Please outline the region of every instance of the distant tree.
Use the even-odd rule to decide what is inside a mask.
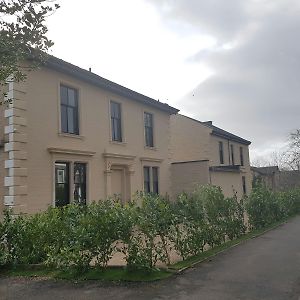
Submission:
[[[255,167],[259,167],[278,166],[280,170],[296,170],[300,171],[300,129],[296,129],[296,130],[290,133],[288,137],[288,142],[286,146],[279,150],[273,152],[266,157],[258,157],[252,161],[251,165]]]
[[[255,167],[262,167],[279,166],[277,167],[281,170],[285,170],[290,168],[289,167],[287,163],[286,150],[287,149],[282,149],[274,151],[266,157],[258,157],[254,160],[252,161],[251,165]]]
[[[286,153],[287,158],[287,162],[291,170],[300,170],[300,129],[296,129],[296,130],[290,133],[289,136],[289,140],[288,149]]]
[[[53,45],[52,41],[48,39],[46,35],[48,30],[45,24],[46,18],[59,8],[57,1],[43,0],[0,0],[0,85],[5,84],[7,78],[11,76],[16,81],[21,81],[26,79],[26,71],[36,68],[41,62],[45,61],[48,49]],[[23,61],[31,61],[30,65],[25,65]]]

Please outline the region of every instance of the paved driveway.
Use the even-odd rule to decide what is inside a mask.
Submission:
[[[208,261],[188,270],[181,275],[159,282],[148,284],[127,284],[81,283],[77,284],[73,283],[37,280],[2,278],[0,282],[0,299],[26,299],[30,300],[41,299],[133,299],[202,299],[206,300],[215,299],[229,300],[238,299],[268,299],[277,300],[291,299],[300,300],[300,217],[296,217],[286,224],[257,238],[229,250]]]

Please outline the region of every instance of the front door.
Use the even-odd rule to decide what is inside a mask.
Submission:
[[[112,169],[111,183],[112,187],[112,195],[113,197],[122,201],[123,201],[124,195],[124,169]]]

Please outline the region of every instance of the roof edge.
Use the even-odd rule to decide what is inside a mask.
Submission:
[[[213,129],[212,134],[212,135],[220,137],[237,142],[241,144],[243,144],[249,146],[251,143],[251,141],[246,140],[240,137],[228,132],[228,133],[233,136],[229,136],[229,135],[218,132],[217,131]]]
[[[146,105],[154,107],[162,111],[166,112],[170,114],[178,114],[179,110],[165,103],[160,102],[154,99],[139,93],[116,83],[102,77],[96,74],[84,69],[51,55],[50,54],[47,60],[44,65],[47,67],[66,74],[74,77],[78,79],[107,90],[136,101],[141,102]]]
[[[226,139],[230,140],[246,145],[250,145],[251,143],[251,141],[249,141],[243,138],[233,134],[227,131],[213,125],[212,121],[208,121],[204,122],[198,120],[182,114],[177,114],[190,120],[198,123],[212,130],[211,134],[215,136],[222,137]]]

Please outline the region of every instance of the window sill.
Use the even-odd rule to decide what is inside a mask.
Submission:
[[[73,134],[63,133],[59,132],[58,134],[60,137],[64,137],[71,138],[79,139],[83,140],[84,138],[84,136],[80,135]]]
[[[122,142],[114,141],[110,140],[110,144],[113,144],[122,146],[126,146],[127,144],[127,142],[123,141]]]
[[[147,150],[157,151],[157,148],[155,147],[144,146],[144,149]]]

